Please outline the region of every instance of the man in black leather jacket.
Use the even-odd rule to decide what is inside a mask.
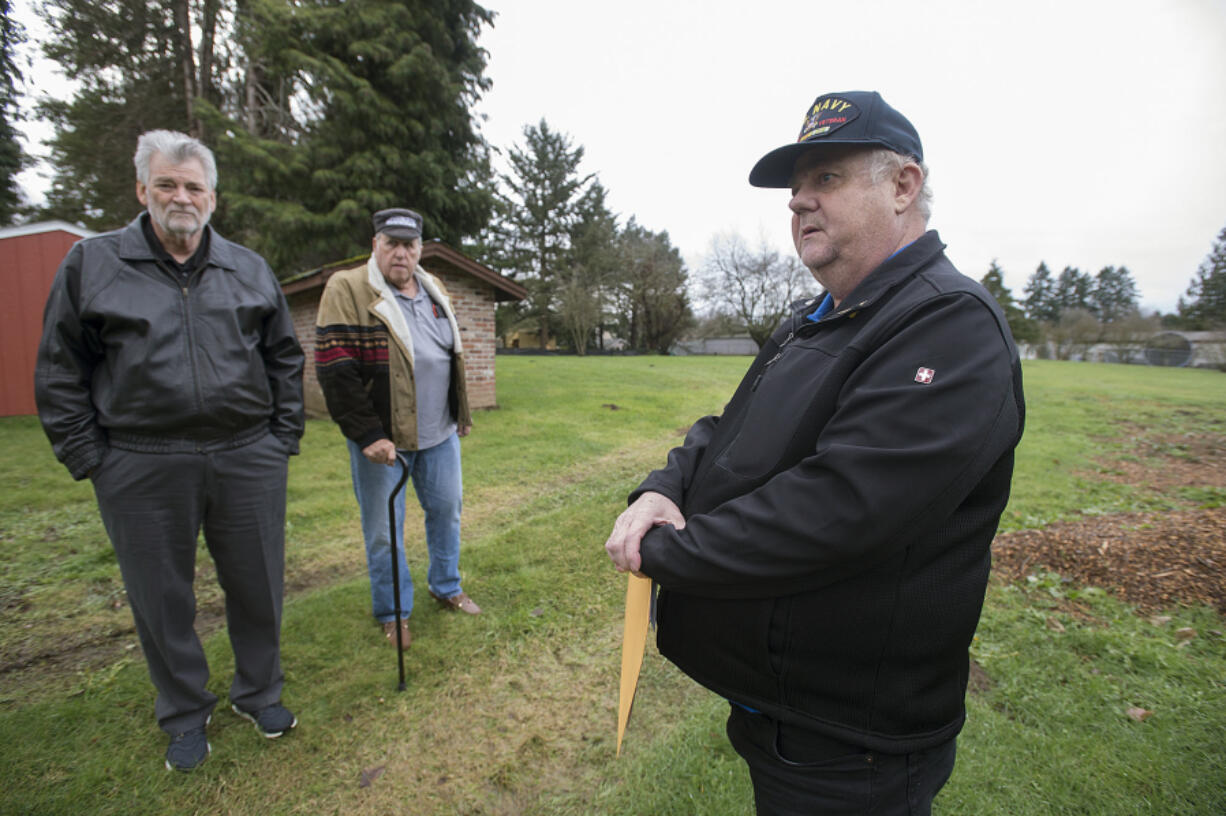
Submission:
[[[140,136],[135,157],[137,198],[148,209],[127,227],[77,242],[60,265],[47,302],[35,376],[38,413],[57,457],[77,480],[89,476],[119,564],[157,699],[155,710],[159,725],[171,736],[165,767],[189,771],[205,760],[210,748],[204,731],[218,698],[206,689],[208,666],[196,632],[193,584],[197,538],[202,528],[226,597],[227,624],[237,666],[229,694],[235,713],[254,722],[261,735],[274,738],[294,727],[296,719],[280,702],[283,679],[279,646],[283,583],[285,498],[288,456],[295,453],[304,427],[301,378],[303,357],[281,289],[263,257],[217,235],[207,224],[215,206],[216,168],[211,150],[180,132],[152,131]]]
[[[731,700],[728,736],[749,767],[759,814],[924,814],[953,769],[956,737],[964,720],[969,647],[980,613],[990,564],[989,547],[1009,494],[1014,450],[1022,433],[1024,410],[1019,359],[1002,312],[986,290],[954,269],[936,232],[926,230],[929,198],[919,136],[908,121],[873,92],[823,94],[809,107],[798,141],[767,153],[749,175],[752,185],[791,188],[792,232],[799,256],[827,292],[796,307],[762,349],[722,414],[697,421],[680,447],[633,492],[605,547],[617,567],[652,577],[659,584],[658,643],[662,653],[702,684]]]

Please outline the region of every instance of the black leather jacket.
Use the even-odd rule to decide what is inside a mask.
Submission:
[[[722,414],[697,422],[664,468],[651,474],[635,493],[658,491],[677,503],[687,520],[686,528],[657,527],[642,539],[642,571],[660,583],[658,643],[662,653],[698,681],[733,700],[840,740],[890,753],[904,753],[949,740],[963,725],[969,646],[981,610],[990,564],[989,547],[1009,495],[1014,449],[1022,434],[1024,409],[1018,356],[1003,314],[988,292],[953,268],[936,233],[930,231],[876,269],[834,310],[815,323],[804,318],[817,304],[805,303],[766,343]]]
[[[200,451],[237,447],[272,431],[293,454],[304,428],[301,374],[304,361],[284,296],[264,258],[211,232],[207,259],[184,279],[158,261],[141,231],[142,215],[124,228],[75,243],[59,267],[47,303],[35,374],[36,400],[40,417],[57,457],[78,480],[99,464],[109,446],[148,451]]]

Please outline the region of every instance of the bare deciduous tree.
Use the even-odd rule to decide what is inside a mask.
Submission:
[[[701,290],[709,310],[732,313],[760,348],[787,313],[789,304],[816,289],[813,279],[797,258],[789,254],[783,255],[762,237],[756,250],[750,250],[743,238],[737,233],[720,233],[712,238],[700,277]]]

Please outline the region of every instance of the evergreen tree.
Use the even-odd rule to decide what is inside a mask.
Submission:
[[[581,221],[580,202],[595,178],[591,175],[580,177],[578,169],[584,153],[582,146],[574,146],[567,135],[551,129],[543,118],[538,125],[523,127],[525,145],[513,147],[508,153],[512,173],[499,175],[502,187],[496,198],[497,221],[491,237],[496,262],[508,276],[520,281],[529,291],[528,314],[535,320],[541,347],[545,348],[553,331],[560,291],[565,284],[564,276],[570,257],[572,232]]]
[[[1093,279],[1087,274],[1074,267],[1066,266],[1056,280],[1054,298],[1060,312],[1070,309],[1077,309],[1091,312],[1091,295],[1093,288]]]
[[[18,102],[18,88],[23,78],[14,58],[17,46],[25,40],[24,28],[12,17],[11,0],[0,0],[0,225],[9,224],[14,220],[22,203],[22,196],[16,177],[26,164],[26,157],[21,145],[15,125],[21,118]]]
[[[1029,279],[1024,289],[1025,296],[1023,303],[1027,317],[1033,320],[1041,322],[1049,322],[1058,319],[1060,309],[1055,294],[1055,282],[1050,271],[1045,262],[1041,262]]]
[[[157,3],[150,0],[45,0],[44,9],[49,17],[52,36],[42,50],[81,86],[72,99],[43,98],[37,110],[55,126],[56,132],[49,145],[54,174],[44,215],[82,223],[95,230],[120,226],[141,210],[134,193],[132,156],[139,133],[156,128],[190,131],[183,63],[184,33],[177,27],[178,4]]]
[[[1090,296],[1090,310],[1101,322],[1110,323],[1123,320],[1137,313],[1139,298],[1135,281],[1126,267],[1107,266],[1100,270],[1095,277]]]
[[[560,318],[571,338],[571,345],[579,355],[584,354],[596,331],[595,345],[603,349],[603,329],[606,308],[621,268],[617,245],[618,231],[616,216],[609,210],[606,202],[607,192],[598,180],[594,179],[577,204],[577,219],[570,233],[570,248],[560,296]]]
[[[1025,312],[1016,302],[1010,290],[1004,285],[1003,272],[994,258],[987,273],[981,280],[982,284],[996,300],[1004,312],[1015,342],[1034,342],[1038,339],[1039,333],[1037,322],[1026,317]]]
[[[631,217],[620,237],[620,257],[625,276],[620,292],[622,316],[626,324],[624,334],[633,349],[667,354],[673,343],[680,338],[694,321],[685,291],[687,279],[686,271],[678,250],[672,246],[667,232],[654,233],[642,227]]]
[[[493,15],[470,0],[174,0],[162,4],[145,0],[46,0],[54,35],[43,51],[83,84],[72,100],[44,100],[39,107],[57,128],[51,147],[55,173],[46,214],[101,228],[118,226],[136,214],[131,157],[138,134],[157,127],[197,134],[217,152],[220,200],[214,223],[225,234],[265,254],[276,269],[285,273],[370,250],[370,213],[389,206],[409,206],[424,214],[427,237],[440,237],[457,246],[486,223],[490,207],[488,148],[476,129],[470,109],[490,83],[483,76],[486,54],[475,44],[480,29]]]
[[[438,237],[457,247],[485,226],[492,205],[488,147],[477,131],[471,109],[490,84],[484,76],[485,52],[476,43],[482,25],[492,23],[492,14],[470,0],[319,0],[310,5],[282,0],[248,0],[240,34],[246,44],[245,95],[250,101],[242,121],[248,134],[221,147],[228,165],[252,169],[255,179],[243,173],[244,186],[229,197],[229,222],[240,227],[237,236],[283,269],[306,266],[370,250],[370,213],[390,206],[408,206],[423,214],[426,237]]]
[[[1189,329],[1212,329],[1226,327],[1226,227],[1219,233],[1208,256],[1201,263],[1184,296],[1179,299],[1178,312],[1182,323]]]

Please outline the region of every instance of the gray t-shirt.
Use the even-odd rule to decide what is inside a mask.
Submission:
[[[423,450],[441,444],[456,431],[456,425],[451,416],[448,400],[453,342],[453,335],[450,324],[442,308],[435,306],[418,278],[418,296],[411,298],[397,290],[393,291],[407,322],[414,346],[414,381],[416,393],[418,448]]]

